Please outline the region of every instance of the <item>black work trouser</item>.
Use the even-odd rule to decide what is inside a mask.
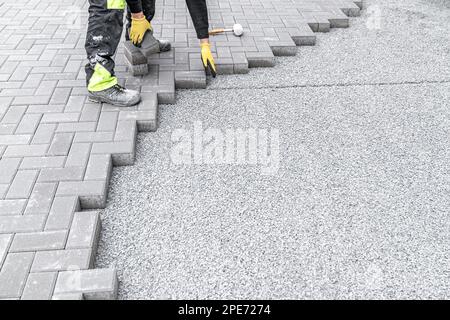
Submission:
[[[124,10],[126,1],[122,0],[123,6],[116,4],[122,2],[119,0],[114,1],[102,0],[89,0],[89,16],[87,33],[85,45],[87,56],[89,62],[85,67],[87,85],[95,72],[94,68],[98,62],[103,67],[114,77],[114,68],[115,64],[113,58],[119,44],[123,28],[123,24]],[[144,14],[149,22],[153,19],[155,12],[155,0],[142,0]],[[127,16],[127,28],[126,37],[128,40],[128,30],[131,25],[131,13],[128,9]],[[111,6],[112,2],[116,6]]]

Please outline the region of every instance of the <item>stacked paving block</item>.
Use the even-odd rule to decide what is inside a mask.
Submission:
[[[0,299],[116,299],[118,284],[115,269],[95,269],[95,255],[101,227],[101,220],[98,209],[105,208],[112,166],[133,165],[138,131],[154,131],[158,127],[158,104],[175,104],[175,88],[206,88],[207,81],[200,57],[198,41],[184,0],[157,0],[157,14],[153,24],[156,38],[170,40],[173,49],[169,52],[155,54],[147,58],[135,54],[129,44],[122,43],[116,56],[116,73],[122,84],[142,92],[142,102],[133,108],[119,108],[111,105],[90,103],[87,98],[84,68],[86,60],[84,47],[88,7],[87,0],[3,0],[1,4],[0,35]],[[220,74],[248,73],[252,67],[274,67],[276,56],[295,55],[298,45],[314,45],[316,37],[315,32],[325,32],[334,27],[348,27],[350,16],[358,16],[362,5],[361,0],[208,0],[211,28],[230,27],[235,23],[243,24],[245,34],[239,38],[229,33],[212,37],[212,47]]]
[[[135,46],[130,41],[126,41],[124,45],[124,54],[126,63],[131,75],[136,76],[140,76],[147,75],[149,71],[148,64],[148,60],[146,56]]]

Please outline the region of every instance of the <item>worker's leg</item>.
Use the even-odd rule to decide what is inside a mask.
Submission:
[[[137,98],[135,92],[117,86],[117,79],[114,74],[114,62],[113,57],[120,41],[123,27],[123,15],[126,4],[126,0],[89,0],[89,20],[85,46],[87,54],[88,62],[85,68],[88,91],[90,92],[90,97],[100,102],[106,102],[121,105],[129,105],[136,102]]]

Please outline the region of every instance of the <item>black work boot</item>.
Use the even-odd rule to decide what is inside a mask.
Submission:
[[[112,87],[101,91],[89,91],[89,100],[95,102],[102,103],[106,103],[114,105],[121,107],[129,107],[135,105],[139,103],[141,99],[140,95],[138,91],[126,89],[121,86],[117,84]]]
[[[158,40],[159,44],[160,52],[166,52],[171,50],[171,43],[167,40]]]
[[[171,49],[171,44],[169,41],[165,40],[159,40],[154,37],[152,32],[147,32],[144,36],[143,40],[140,44],[135,46],[141,51],[144,56],[149,57],[153,54],[170,51]]]

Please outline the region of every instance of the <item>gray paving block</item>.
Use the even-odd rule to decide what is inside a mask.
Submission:
[[[103,208],[106,206],[107,188],[107,182],[94,180],[94,181],[66,182],[60,182],[57,191],[56,195],[59,197],[68,196],[78,196],[82,208],[87,209],[94,209]]]
[[[53,123],[72,122],[78,122],[80,114],[81,113],[47,113],[45,114],[44,114],[41,120],[41,123]]]
[[[232,53],[232,54],[234,73],[237,74],[245,74],[249,72],[249,63],[245,54],[246,53],[240,52],[236,52]]]
[[[181,89],[202,89],[206,88],[206,76],[204,71],[176,71],[175,74],[175,78],[176,88]]]
[[[101,112],[99,120],[97,126],[97,131],[114,131],[118,117],[118,112]]]
[[[114,136],[114,141],[127,141],[134,140],[136,139],[137,131],[137,124],[136,120],[132,119],[133,120],[118,120],[116,130]]]
[[[66,160],[66,156],[52,156],[48,157],[29,157],[23,158],[23,159],[20,165],[20,169],[32,169],[55,168],[60,168],[64,166]]]
[[[41,251],[36,252],[36,256],[35,257],[31,268],[31,272],[45,272],[54,271],[77,270],[82,270],[90,268],[93,262],[91,249],[71,249],[69,250],[63,250]]]
[[[56,132],[60,133],[61,132],[91,132],[96,130],[97,123],[94,121],[90,122],[82,122],[66,123],[62,123],[58,124],[58,126],[56,130]]]
[[[143,65],[147,65],[147,57],[135,46],[130,42],[132,41],[125,41],[123,45],[124,49],[124,54],[127,61],[130,65],[130,66]]]
[[[2,198],[3,200],[5,196],[9,187],[9,184],[0,184],[0,201]]]
[[[16,124],[0,124],[0,135],[5,135],[12,134],[14,133],[17,126]],[[1,116],[0,118],[1,120]]]
[[[153,92],[147,92],[143,91],[142,93],[141,91],[141,102],[138,104],[137,109],[139,111],[146,111],[144,110],[153,111],[157,111],[158,107],[158,97],[157,93]],[[122,113],[126,111],[124,110],[119,110],[123,112]],[[119,115],[119,121],[121,117]]]
[[[35,105],[48,104],[50,100],[50,95],[46,96],[47,95],[39,95],[37,96],[19,96],[15,97],[12,103],[14,105]]]
[[[81,112],[87,99],[87,97],[85,96],[70,96],[64,110],[66,112]],[[84,120],[80,118],[80,121],[86,121],[88,120]],[[85,85],[85,83],[82,84]]]
[[[129,165],[134,163],[135,153],[135,141],[118,141],[120,142],[106,143],[94,143],[92,147],[92,154],[111,154],[113,160],[113,164],[117,166],[124,165]]]
[[[0,135],[0,145],[21,145],[28,144],[30,141],[32,137],[32,135],[21,135],[17,134],[15,135]]]
[[[33,187],[35,183],[38,174],[38,170],[19,170],[16,174],[12,183],[8,191],[6,198],[9,199],[18,199],[29,198]]]
[[[8,146],[3,156],[5,158],[9,158],[14,157],[12,158],[23,157],[31,157],[35,156],[37,157],[46,155],[48,147],[50,147],[46,144],[37,144],[33,145],[22,145]]]
[[[32,144],[50,144],[53,138],[57,124],[53,123],[46,124],[40,123],[42,124],[39,124],[35,133],[32,140]]]
[[[82,181],[85,171],[85,167],[79,167],[71,166],[73,167],[57,168],[45,168],[41,169],[40,174],[37,181],[40,182],[49,182],[72,181]]]
[[[77,196],[65,196],[67,197],[56,196],[54,200],[49,214],[46,222],[45,229],[46,231],[53,230],[69,229],[73,216],[74,212],[79,210],[80,206],[79,201]]]
[[[53,295],[52,300],[84,300],[83,294],[81,293],[68,293],[66,294],[61,294]]]
[[[5,183],[10,184],[12,181],[16,173],[21,162],[21,158],[3,158],[1,159],[0,160],[0,183]]]
[[[95,252],[100,232],[101,226],[101,222],[99,213],[95,211],[90,211],[86,212],[79,212],[75,213],[70,230],[66,246],[67,249],[80,248],[91,248]]]
[[[96,269],[92,270],[85,270],[73,271],[59,272],[58,278],[56,284],[54,294],[57,295],[73,293],[83,293],[85,299],[93,300],[116,299],[118,284],[117,277],[115,269]]]
[[[7,256],[2,268],[0,272],[0,298],[20,298],[34,257],[34,253],[30,252],[25,253],[9,253]]]
[[[27,108],[26,106],[12,106],[10,107],[9,107],[1,120],[2,125],[3,124],[17,124],[21,121],[24,114]]]
[[[73,136],[74,138],[74,133],[56,133],[53,137],[53,139],[47,153],[47,155],[54,156],[63,156],[68,155],[70,149],[72,144]]]
[[[272,51],[275,56],[295,56],[297,52],[297,48],[296,44],[292,41],[292,43],[286,43],[274,42],[271,46]]]
[[[158,123],[157,120],[158,109],[156,105],[154,109],[147,109],[140,111],[128,111],[120,112],[119,121],[124,121],[135,120],[137,124],[137,127],[140,132],[156,131]],[[128,140],[133,141],[134,139]]]
[[[234,63],[232,58],[231,57],[229,58],[221,58],[216,64],[217,73],[220,75],[233,74],[234,72]]]
[[[97,155],[93,154],[90,157],[84,178],[85,181],[92,180],[104,180],[109,181],[110,176],[112,168],[112,160],[110,155],[106,154],[101,154]]]
[[[93,122],[97,122],[99,118],[101,107],[101,105],[96,103],[92,104],[88,103],[86,103],[83,107],[79,121],[86,122],[84,121]]]
[[[29,215],[25,216],[21,215],[15,216],[0,216],[0,234],[5,233],[15,233],[34,232],[42,230],[46,219],[46,215]]]
[[[41,114],[25,114],[22,118],[19,124],[16,129],[15,134],[34,134],[39,124],[40,120],[42,116]]]
[[[131,75],[136,76],[141,76],[145,75],[149,73],[149,66],[146,64],[142,64],[140,65],[130,65],[129,67],[129,71]]]
[[[50,210],[51,206],[56,190],[57,183],[35,183],[33,190],[27,204],[24,214],[47,214]]]
[[[65,167],[69,167],[73,166],[78,167],[82,167],[86,165],[90,154],[91,148],[91,143],[78,143],[78,142],[72,144],[65,164]]]
[[[2,268],[2,266],[5,259],[11,243],[13,238],[13,234],[0,234],[0,271]]]
[[[9,252],[15,252],[40,251],[51,250],[64,249],[66,242],[67,234],[67,230],[61,230],[57,231],[51,231],[28,233],[23,233],[15,235],[11,246]]]
[[[10,199],[6,200],[0,200],[0,215],[22,215],[24,211],[25,207],[27,203],[27,199]]]
[[[45,272],[41,273],[29,273],[22,295],[21,300],[50,300],[56,283],[57,276],[57,272]]]
[[[249,65],[250,68],[263,67],[274,67],[275,65],[275,58],[272,53],[272,55],[266,53],[252,52],[247,52],[246,55]]]

